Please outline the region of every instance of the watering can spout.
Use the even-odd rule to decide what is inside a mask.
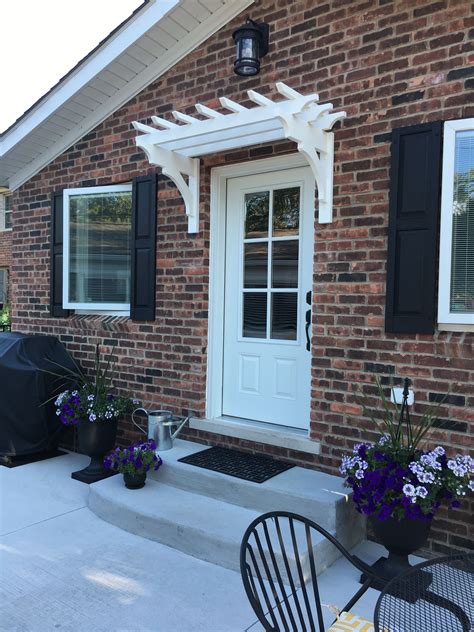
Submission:
[[[185,417],[178,426],[176,430],[172,435],[172,439],[174,440],[180,432],[189,419],[189,417]]]

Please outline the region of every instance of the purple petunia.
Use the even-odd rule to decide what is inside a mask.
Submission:
[[[352,497],[358,511],[369,516],[374,515],[380,520],[385,520],[390,517],[400,519],[404,517],[410,520],[430,520],[444,499],[453,507],[459,506],[459,499],[464,498],[469,491],[474,491],[474,482],[469,478],[474,469],[474,461],[470,456],[462,455],[448,458],[443,447],[439,446],[430,452],[409,452],[394,448],[390,439],[374,444],[356,444],[351,455],[343,455],[340,470],[345,478],[345,485],[353,489]]]

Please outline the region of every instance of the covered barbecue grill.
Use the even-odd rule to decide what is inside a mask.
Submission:
[[[61,425],[55,413],[54,401],[44,406],[44,402],[54,395],[65,382],[43,371],[43,369],[61,372],[57,364],[70,368],[74,367],[73,361],[60,341],[52,336],[39,336],[16,333],[0,333],[0,455],[5,456],[25,455],[44,451],[57,445]]]

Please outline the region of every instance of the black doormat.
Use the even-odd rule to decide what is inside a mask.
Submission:
[[[228,448],[220,447],[213,447],[179,459],[182,462],[206,469],[223,473],[235,477],[257,483],[262,483],[275,476],[294,467],[293,465],[275,459],[267,456],[250,454]]]
[[[62,450],[56,449],[50,451],[18,456],[0,456],[0,465],[10,468],[12,468],[32,463],[67,454],[68,453]]]

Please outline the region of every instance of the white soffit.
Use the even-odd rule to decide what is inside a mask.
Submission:
[[[319,223],[330,223],[332,219],[334,136],[331,130],[335,122],[346,117],[346,112],[334,112],[332,103],[320,104],[318,94],[303,95],[283,83],[278,82],[275,89],[285,98],[279,101],[274,101],[252,90],[248,90],[248,96],[258,107],[248,108],[225,97],[220,98],[221,107],[231,113],[225,114],[198,103],[194,106],[204,120],[173,110],[173,116],[181,125],[156,116],[151,117],[156,129],[137,121],[133,122],[134,129],[143,133],[136,138],[136,143],[146,154],[150,163],[161,167],[163,172],[175,183],[183,198],[188,219],[188,231],[195,234],[199,229],[199,156],[267,142],[289,139],[297,143],[298,151],[304,154],[314,174],[318,190],[319,213],[318,217]]]
[[[120,27],[5,132],[0,135],[0,186],[16,189],[150,84],[255,1],[253,0],[149,0]]]

